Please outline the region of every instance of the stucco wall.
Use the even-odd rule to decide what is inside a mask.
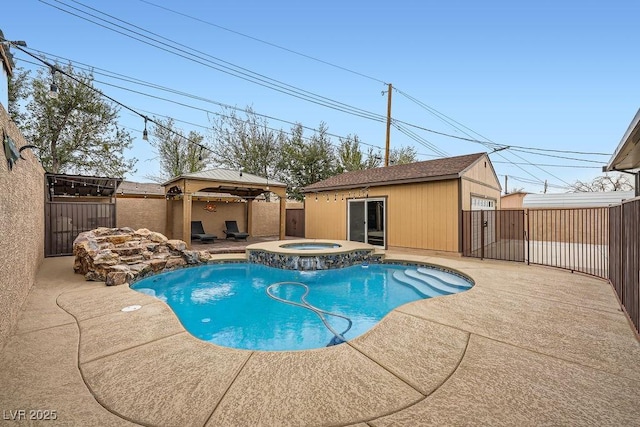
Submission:
[[[252,224],[253,226],[253,237],[278,236],[279,234],[280,210],[280,206],[279,202],[273,202],[255,201],[252,206],[253,212]]]
[[[0,240],[2,247],[0,255],[0,348],[3,348],[19,314],[21,308],[35,279],[37,271],[44,257],[44,170],[30,149],[21,153],[26,160],[19,159],[10,172],[3,148],[0,155]],[[19,148],[27,144],[14,124],[10,123],[6,110],[0,105],[0,126],[15,142]]]
[[[246,230],[246,203],[235,203],[215,202],[216,210],[211,212],[204,209],[207,204],[207,201],[194,201],[192,204],[192,221],[202,221],[205,232],[216,235],[219,239],[225,239],[225,235],[222,231],[226,229],[225,220],[236,220],[239,230],[245,232]],[[178,217],[173,218],[182,218],[182,212],[180,212]]]
[[[116,227],[146,228],[163,233],[171,238],[182,239],[182,200],[168,202],[163,198],[151,198],[117,197],[116,202]],[[220,240],[225,238],[224,230],[226,220],[236,220],[241,231],[247,231],[246,210],[248,206],[244,203],[235,203],[215,202],[216,210],[211,212],[203,208],[207,205],[207,201],[195,200],[192,205],[192,221],[202,221],[206,233],[217,235]],[[262,201],[253,203],[252,222],[253,226],[252,237],[279,236],[279,203],[268,203]],[[173,222],[167,226],[167,205],[173,212]]]
[[[134,229],[144,228],[164,234],[166,233],[166,210],[167,202],[164,197],[160,198],[146,198],[118,197],[116,200],[116,227],[130,227]]]

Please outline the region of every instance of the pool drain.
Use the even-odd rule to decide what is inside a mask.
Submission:
[[[288,304],[304,308],[314,312],[322,321],[325,326],[334,336],[327,345],[327,347],[339,344],[346,342],[344,335],[351,329],[352,325],[351,319],[343,315],[326,311],[309,304],[305,299],[310,290],[308,286],[303,283],[287,281],[288,282],[280,282],[272,284],[266,288],[266,292],[269,297],[275,300]],[[301,303],[284,299],[277,296],[272,293],[272,288],[281,286],[288,285],[302,287],[306,290],[300,299]],[[348,322],[348,326],[342,333],[338,333],[328,322],[325,317],[325,315],[337,317],[344,319]]]

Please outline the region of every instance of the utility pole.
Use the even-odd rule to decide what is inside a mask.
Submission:
[[[508,194],[508,177],[509,176],[505,175],[505,192],[504,190],[505,195]]]
[[[385,156],[385,160],[384,167],[389,166],[390,141],[391,117],[391,112],[392,90],[392,84],[388,84],[388,92],[387,90],[388,96],[387,115],[386,138]],[[384,90],[383,93],[384,95]]]

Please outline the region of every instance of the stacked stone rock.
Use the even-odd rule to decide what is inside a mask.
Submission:
[[[145,229],[134,230],[125,226],[124,228],[99,228],[79,234],[74,242],[73,251],[75,257],[74,268],[75,273],[84,275],[86,280],[95,281],[103,281],[109,286],[127,284],[147,275],[186,266],[207,263],[211,258],[211,254],[206,251],[194,251],[186,249],[186,243],[181,240],[170,240],[162,234]]]

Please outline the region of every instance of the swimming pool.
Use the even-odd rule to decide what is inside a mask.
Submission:
[[[357,265],[340,269],[308,271],[285,270],[252,263],[226,263],[182,269],[149,277],[132,284],[131,289],[151,295],[167,303],[176,314],[187,331],[196,337],[221,346],[244,349],[273,351],[280,350],[301,350],[324,347],[337,341],[333,329],[340,334],[348,327],[347,317],[353,324],[344,335],[345,340],[353,339],[371,328],[393,309],[411,301],[458,292],[470,288],[472,283],[462,277],[442,270],[427,267],[390,264]],[[325,314],[325,320],[332,328],[326,327],[318,313],[304,306],[304,302],[322,311],[338,314],[344,317]],[[303,299],[305,288],[290,282],[301,283],[308,287],[308,295]]]

